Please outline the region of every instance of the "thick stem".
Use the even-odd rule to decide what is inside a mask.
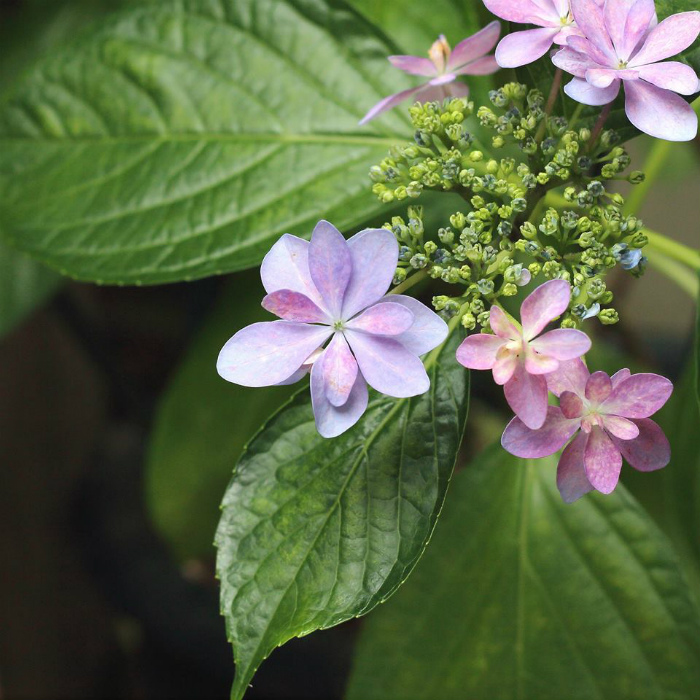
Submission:
[[[629,215],[637,213],[643,204],[647,194],[659,175],[673,147],[673,142],[662,140],[656,140],[652,146],[643,168],[646,177],[643,182],[635,186],[625,204],[624,213]]]
[[[612,102],[604,106],[593,128],[587,149],[588,151],[592,150],[597,142],[599,137],[612,110],[613,103]]]
[[[545,116],[542,121],[536,135],[535,139],[539,144],[545,136],[548,119],[551,115],[557,100],[562,81],[563,75],[562,69],[557,68],[555,73],[545,109]]]
[[[645,229],[644,233],[649,239],[648,249],[659,252],[666,257],[700,272],[700,253],[692,248],[658,233]]]
[[[389,294],[400,294],[427,278],[428,274],[427,270],[424,269],[417,272],[389,291]]]
[[[673,281],[693,299],[697,299],[700,288],[700,282],[697,276],[685,266],[678,262],[655,250],[649,250],[647,254],[650,264],[656,269]]]

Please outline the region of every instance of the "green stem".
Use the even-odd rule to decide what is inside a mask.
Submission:
[[[577,123],[584,108],[584,105],[579,102],[573,113],[568,125],[568,129],[573,129],[576,124]]]
[[[604,106],[594,126],[588,145],[587,150],[590,151],[594,148],[609,116],[612,109],[613,104],[612,102]]]
[[[448,334],[444,342],[432,351],[428,356],[424,364],[426,371],[432,367],[432,366],[437,360],[440,355],[445,344],[446,344],[453,333],[459,327],[463,314],[469,305],[468,301],[461,307],[459,311],[448,323]]]
[[[690,296],[693,300],[697,300],[700,289],[700,281],[696,275],[685,266],[673,259],[656,250],[648,250],[647,254],[649,261],[652,266],[674,282]]]
[[[535,142],[540,143],[544,138],[549,117],[551,115],[557,99],[561,85],[563,74],[563,70],[557,67],[553,80],[548,99],[545,108],[545,116],[542,121],[535,137]]]
[[[648,249],[661,253],[667,258],[692,268],[697,271],[700,271],[700,253],[692,248],[658,233],[645,229],[644,234],[648,237],[649,241]]]
[[[428,274],[427,270],[423,269],[418,271],[391,290],[390,290],[389,294],[400,294],[427,278]]]
[[[635,186],[627,200],[624,209],[624,213],[628,215],[637,214],[642,206],[649,191],[661,172],[672,150],[673,142],[657,139],[651,148],[643,168],[645,174],[645,178],[643,182]]]

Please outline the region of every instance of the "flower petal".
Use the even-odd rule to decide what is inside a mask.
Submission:
[[[519,0],[515,2],[512,0],[484,0],[484,4],[490,12],[496,16],[511,22],[525,24],[539,24],[540,22],[549,21],[553,23],[558,22],[558,18],[553,7],[549,10],[542,7],[541,3],[537,3],[532,0]]]
[[[329,222],[322,220],[315,227],[311,237],[308,256],[310,275],[329,312],[334,319],[340,318],[345,292],[352,275],[353,268],[351,255],[347,243],[341,233]]]
[[[637,47],[641,44],[652,27],[658,23],[654,0],[637,0],[630,8],[627,16],[623,35],[619,44],[616,43],[618,56],[622,61],[627,61]],[[625,4],[628,0],[615,0],[619,4]]]
[[[497,358],[492,370],[494,382],[498,385],[503,386],[511,379],[519,363],[519,357],[505,348],[502,348],[497,354]]]
[[[397,268],[399,250],[398,243],[393,233],[385,229],[366,229],[352,236],[347,242],[352,261],[352,276],[346,290],[343,304],[342,317],[346,320],[378,301],[385,295],[391,283]]]
[[[447,72],[456,72],[460,68],[483,57],[495,47],[500,35],[501,27],[499,21],[493,21],[485,27],[471,36],[467,37],[456,45],[449,57],[446,69]]]
[[[430,381],[421,360],[409,351],[399,342],[393,338],[379,337],[348,330],[345,335],[354,353],[362,373],[368,384],[378,391],[393,397],[402,398],[423,394],[429,389]]]
[[[454,71],[455,75],[472,75],[476,76],[493,74],[501,69],[496,60],[495,56],[489,55],[475,60],[455,70]]]
[[[580,418],[583,414],[584,410],[584,405],[580,396],[570,391],[563,391],[560,397],[560,407],[564,416],[568,419]]]
[[[456,355],[458,362],[469,369],[482,370],[492,369],[497,359],[497,352],[505,345],[507,341],[495,335],[483,333],[477,333],[469,336],[461,343],[457,350]]]
[[[653,64],[639,67],[638,72],[640,78],[660,88],[684,95],[693,95],[700,90],[697,73],[688,65],[674,60],[661,63]]]
[[[278,290],[267,295],[263,298],[262,305],[266,310],[285,320],[306,323],[323,323],[327,324],[331,321],[326,312],[321,309],[310,299],[304,294],[290,290]]]
[[[491,327],[495,334],[501,338],[512,340],[519,340],[521,337],[521,331],[508,314],[502,310],[499,306],[493,305],[490,310],[489,321]]]
[[[402,304],[414,314],[413,325],[406,331],[395,338],[410,352],[418,356],[422,355],[437,347],[448,337],[448,327],[444,320],[431,309],[413,297],[392,294],[383,297],[382,301]]]
[[[585,388],[585,398],[595,403],[601,403],[610,396],[612,389],[612,383],[610,378],[604,371],[596,371],[589,376]]]
[[[591,85],[597,88],[608,88],[617,78],[617,71],[606,68],[588,68],[585,73],[585,80]]]
[[[573,99],[583,104],[590,106],[600,106],[608,104],[615,100],[619,92],[620,84],[619,80],[615,81],[607,88],[597,88],[591,85],[585,80],[575,78],[564,86],[564,92]]]
[[[669,90],[662,89],[641,80],[625,82],[626,101],[625,106],[626,113],[631,122],[640,130],[652,136],[671,141],[685,141],[692,140],[697,135],[698,119],[692,108],[685,100]]]
[[[631,376],[630,369],[624,368],[617,372],[611,377],[612,387],[614,389],[623,381]]]
[[[572,13],[577,25],[586,37],[603,53],[609,62],[608,65],[615,65],[617,59],[615,53],[608,31],[606,27],[603,8],[598,5],[594,0],[572,0],[571,5]]]
[[[544,424],[537,430],[530,429],[517,417],[513,418],[505,429],[501,439],[501,443],[504,449],[515,456],[523,458],[539,458],[553,454],[563,447],[580,426],[580,420],[572,420],[566,419],[558,407],[549,406]]]
[[[584,332],[573,329],[555,329],[541,335],[530,342],[530,347],[542,355],[548,356],[560,361],[564,361],[574,359],[583,355],[589,351],[591,347],[591,343],[590,339]]]
[[[404,305],[389,301],[376,303],[347,323],[348,328],[376,335],[395,336],[405,332],[411,327],[414,321],[413,313]]]
[[[623,441],[633,440],[639,436],[639,428],[634,422],[622,417],[613,415],[606,415],[603,420],[605,430],[611,434],[611,436],[618,438]]]
[[[507,402],[516,415],[521,419],[526,426],[534,430],[539,429],[543,424],[547,415],[547,406],[548,394],[546,381],[542,375],[533,375],[527,372],[523,364],[518,363],[514,373],[510,380],[504,385],[504,391]]]
[[[343,406],[338,407],[334,406],[329,402],[325,392],[324,371],[325,352],[324,355],[315,362],[312,370],[310,383],[312,404],[317,430],[323,437],[328,438],[336,437],[357,423],[367,408],[368,402],[368,394],[367,385],[361,374],[358,373],[353,387],[347,400]]]
[[[673,390],[673,383],[664,377],[651,373],[641,373],[632,375],[627,379],[618,384],[606,400],[600,406],[601,410],[608,414],[612,414],[634,419],[646,418],[657,412],[667,401]]]
[[[309,242],[290,234],[284,234],[273,246],[265,256],[261,265],[261,279],[266,292],[270,294],[276,291],[285,289],[303,294],[314,302],[318,306],[323,309],[323,301],[311,278],[308,263],[308,256]]]
[[[425,84],[417,87],[405,90],[382,99],[370,109],[360,121],[359,124],[363,125],[376,117],[380,114],[394,107],[414,95],[418,94],[426,88]]]
[[[521,306],[521,317],[524,338],[529,341],[539,334],[548,324],[566,311],[570,300],[571,290],[569,283],[563,280],[551,280],[537,287],[523,302]]]
[[[639,436],[631,440],[618,440],[614,438],[612,439],[626,461],[637,470],[646,472],[661,469],[669,463],[671,456],[671,450],[670,445],[662,429],[652,420],[647,418],[634,421],[639,430]]]
[[[406,55],[392,55],[387,58],[393,66],[410,74],[425,76],[434,76],[437,71],[436,67],[428,58]]]
[[[588,434],[581,432],[564,450],[560,458],[557,470],[557,486],[564,502],[569,504],[574,502],[593,489],[586,475],[584,464],[584,454],[588,439]]]
[[[557,397],[561,396],[564,391],[570,391],[580,396],[584,396],[586,383],[590,374],[586,366],[580,358],[577,358],[572,360],[561,362],[559,368],[546,377],[549,390]]]
[[[528,343],[525,353],[525,368],[528,373],[535,375],[542,375],[550,373],[559,368],[559,361],[552,357],[541,355],[533,351]]]
[[[286,380],[301,367],[304,362],[332,333],[331,328],[284,321],[254,323],[239,331],[222,348],[217,361],[217,371],[225,380],[245,386],[257,387],[274,385]]]
[[[587,70],[598,66],[588,55],[579,52],[569,47],[564,47],[552,56],[552,61],[555,66],[579,78],[583,79]]]
[[[618,482],[622,464],[622,455],[605,431],[598,426],[594,426],[590,432],[584,452],[584,463],[586,476],[593,487],[602,493],[609,494],[614,490]]]
[[[513,68],[522,66],[533,62],[545,55],[552,45],[559,28],[542,28],[516,32],[506,35],[498,45],[495,55],[497,63],[503,68]]]
[[[588,38],[581,34],[574,34],[567,39],[567,46],[585,56],[592,61],[593,65],[590,67],[610,67],[611,63],[609,57]]]
[[[327,399],[333,406],[338,407],[345,404],[354,385],[358,374],[358,365],[345,339],[341,333],[336,333],[332,339],[324,353],[323,370],[324,387]]]
[[[695,41],[700,33],[700,12],[696,11],[677,13],[669,16],[652,29],[640,49],[628,63],[631,68],[664,60],[682,52]]]

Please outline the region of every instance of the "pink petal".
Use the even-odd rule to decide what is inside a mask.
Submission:
[[[505,429],[501,439],[501,443],[504,449],[515,456],[523,458],[539,458],[553,454],[563,447],[580,426],[580,420],[567,420],[557,407],[549,406],[544,424],[537,430],[530,429],[517,417],[513,418]]]
[[[382,298],[391,284],[397,267],[399,250],[397,241],[393,233],[385,229],[366,229],[348,239],[347,244],[352,260],[352,276],[346,290],[343,305],[343,318],[348,319]]]
[[[642,66],[638,69],[639,78],[660,88],[684,95],[692,95],[699,91],[697,73],[688,65],[674,60],[660,63]]]
[[[395,338],[410,352],[418,356],[422,355],[437,347],[448,337],[448,326],[434,311],[413,297],[392,294],[383,297],[382,301],[397,303],[402,305],[412,312],[414,318],[412,326],[406,331]]]
[[[657,412],[667,401],[673,391],[673,384],[667,378],[651,373],[640,373],[632,375],[618,385],[600,407],[605,413],[612,414],[634,419],[646,418]]]
[[[593,0],[572,0],[571,7],[573,15],[577,25],[586,37],[605,55],[609,62],[608,65],[614,65],[617,61],[614,49],[605,22],[603,9]]]
[[[559,29],[541,28],[515,32],[504,37],[497,47],[495,55],[498,65],[504,68],[515,68],[531,63],[544,56],[551,47],[555,36]]]
[[[608,88],[617,78],[617,71],[605,68],[592,68],[585,71],[585,80],[591,85],[597,88]]]
[[[484,4],[490,12],[496,16],[511,22],[526,24],[539,24],[542,22],[558,23],[559,18],[553,7],[545,9],[542,4],[531,0],[519,0],[515,2],[512,0],[484,0]]]
[[[565,47],[553,55],[552,60],[555,66],[579,78],[583,79],[587,70],[591,68],[597,67],[598,64],[594,63],[588,56],[571,48]]]
[[[329,312],[334,319],[339,319],[341,312],[344,295],[352,274],[352,259],[347,243],[341,233],[331,223],[321,220],[315,227],[310,241],[308,257],[311,277]]]
[[[670,445],[662,429],[653,421],[653,420],[647,419],[634,420],[639,430],[639,435],[636,439],[628,440],[619,440],[612,438],[624,458],[631,466],[640,471],[653,471],[664,467],[669,463],[671,456],[671,450]]]
[[[256,387],[275,385],[287,379],[300,368],[302,364],[333,332],[330,328],[283,321],[254,323],[236,333],[222,348],[217,361],[217,371],[225,380],[245,386]]]
[[[485,27],[471,36],[464,39],[455,46],[448,60],[446,72],[455,72],[467,64],[483,57],[495,47],[500,35],[501,27],[499,21],[493,21]]]
[[[539,429],[543,424],[547,415],[547,404],[548,394],[546,381],[542,375],[533,375],[528,373],[523,364],[518,363],[512,378],[504,385],[504,391],[507,402],[516,415],[521,419],[526,426],[534,430]]]
[[[425,90],[426,86],[422,85],[417,87],[408,89],[389,96],[383,99],[371,108],[364,117],[360,120],[359,124],[363,125],[376,117],[380,114],[394,107],[414,95],[418,95],[421,91]]]
[[[325,354],[313,364],[310,383],[312,404],[317,430],[323,437],[328,438],[336,437],[357,423],[367,408],[368,402],[368,396],[367,385],[361,374],[358,373],[355,383],[346,402],[340,407],[333,406],[328,400],[325,390],[324,373],[324,366]]]
[[[453,71],[457,75],[472,75],[476,76],[483,75],[490,75],[501,69],[494,56],[489,55],[475,60]]]
[[[512,377],[519,363],[519,357],[505,348],[503,348],[498,352],[496,361],[492,369],[493,377],[495,383],[500,386],[505,385]]]
[[[406,55],[394,55],[387,57],[393,66],[410,74],[433,77],[436,73],[436,67],[428,58]]]
[[[541,355],[535,352],[528,346],[525,352],[525,368],[528,373],[535,375],[542,375],[550,373],[559,368],[559,361],[551,357],[545,355]]]
[[[582,432],[566,447],[560,458],[557,470],[557,486],[565,503],[572,503],[594,489],[586,475],[584,464],[585,449],[588,441],[588,435]]]
[[[588,400],[597,404],[602,402],[610,396],[612,389],[612,383],[610,378],[604,371],[597,371],[590,375],[585,386],[585,396]]]
[[[460,345],[456,353],[456,357],[458,362],[469,369],[483,370],[492,369],[497,359],[497,352],[506,344],[505,340],[494,335],[482,333],[469,335]]]
[[[639,427],[633,422],[620,416],[606,415],[603,421],[605,430],[609,432],[613,436],[623,441],[633,440],[639,436]]]
[[[549,390],[556,396],[561,396],[564,391],[570,391],[580,396],[584,396],[586,383],[590,374],[586,366],[581,359],[577,359],[561,362],[559,368],[546,377]]]
[[[627,61],[632,54],[643,41],[650,29],[658,23],[656,16],[655,5],[654,0],[637,0],[630,9],[627,18],[621,43],[618,46],[618,55],[621,60]],[[625,0],[617,0],[617,2],[625,2]]]
[[[600,106],[608,104],[615,100],[619,92],[620,84],[619,80],[615,81],[607,88],[603,89],[594,87],[584,80],[575,77],[571,82],[567,83],[564,88],[564,92],[573,99],[583,104],[590,106]]]
[[[607,434],[599,426],[594,426],[590,432],[584,452],[584,463],[586,476],[593,487],[602,493],[609,494],[614,490],[618,482],[622,464],[622,456]]]
[[[285,320],[306,323],[323,323],[328,324],[330,320],[327,314],[322,310],[308,297],[301,293],[289,290],[278,290],[267,295],[263,298],[262,305],[265,309]]]
[[[615,373],[611,378],[612,388],[614,389],[623,381],[631,376],[630,369],[624,368]]]
[[[560,397],[560,407],[563,414],[567,419],[572,419],[579,418],[583,415],[584,407],[582,399],[576,394],[570,391],[564,391]]]
[[[555,329],[541,335],[530,342],[530,347],[537,351],[538,353],[552,357],[560,361],[565,361],[580,357],[589,351],[591,346],[591,342],[588,336],[584,332],[573,329]]]
[[[577,52],[585,56],[593,62],[595,67],[617,67],[617,62],[611,62],[610,58],[605,52],[600,49],[588,38],[582,34],[573,34],[567,41],[568,47]]]
[[[607,0],[604,6],[604,21],[606,29],[616,49],[618,55],[621,46],[624,46],[625,32],[627,19],[635,0]],[[651,0],[652,5],[655,3]]]
[[[521,306],[521,317],[524,338],[529,341],[539,334],[548,324],[566,311],[570,300],[571,288],[568,282],[561,280],[551,280],[537,287],[523,302]]]
[[[695,138],[698,128],[698,119],[696,114],[683,98],[668,90],[664,90],[641,80],[625,82],[626,103],[625,108],[629,120],[640,130],[652,136],[671,141],[688,141]]]
[[[347,328],[377,335],[396,336],[408,330],[412,325],[414,321],[413,313],[408,308],[401,304],[388,301],[375,304],[347,323]]]
[[[395,339],[375,336],[348,330],[345,335],[354,353],[362,373],[367,383],[379,392],[398,398],[409,397],[425,393],[429,388],[430,382],[422,361]]]
[[[696,11],[677,13],[669,16],[652,29],[641,48],[632,58],[629,63],[630,68],[657,62],[681,53],[695,41],[700,33],[700,12]]]
[[[282,289],[298,292],[309,298],[320,308],[324,308],[322,299],[311,278],[308,263],[308,256],[309,242],[290,234],[284,234],[273,246],[263,259],[261,266],[261,277],[263,285],[268,294]]]
[[[491,327],[495,334],[501,338],[512,340],[519,340],[521,337],[521,332],[510,317],[499,306],[493,305],[490,310],[489,321]]]
[[[358,372],[358,365],[345,339],[341,333],[336,333],[329,344],[323,355],[323,373],[324,387],[327,399],[333,406],[338,407],[345,404],[355,383]]]

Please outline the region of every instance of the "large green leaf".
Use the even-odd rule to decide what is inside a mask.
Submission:
[[[426,546],[444,499],[463,433],[468,401],[468,374],[455,360],[456,334],[429,369],[431,388],[427,394],[412,399],[396,400],[372,393],[366,416],[352,429],[334,440],[324,440],[316,432],[307,391],[303,391],[267,423],[242,456],[223,502],[223,512],[216,538],[222,609],[237,665],[232,699],[240,699],[260,662],[276,647],[291,639],[364,614],[389,597],[404,581]]]
[[[274,240],[284,231],[306,235],[319,217],[327,217],[343,228],[350,228],[378,210],[379,204],[369,193],[368,167],[384,155],[388,146],[411,132],[403,112],[393,112],[361,129],[357,121],[379,98],[415,83],[385,61],[393,49],[376,29],[339,0],[166,0],[129,9],[104,22],[92,36],[53,54],[28,75],[0,108],[0,225],[13,243],[73,277],[109,283],[152,283],[195,278],[256,265]]]
[[[348,695],[349,700],[464,700],[622,700],[695,699],[700,687],[700,619],[670,544],[621,486],[612,496],[591,495],[571,506],[563,504],[555,487],[555,459],[526,464],[498,449],[489,452],[457,476],[432,544],[414,576],[397,597],[368,621],[362,636]]]
[[[213,540],[219,516],[221,497],[231,477],[232,467],[240,456],[245,445],[269,416],[289,398],[295,387],[273,387],[257,389],[236,386],[222,380],[215,371],[216,358],[222,346],[234,332],[251,323],[271,318],[259,305],[263,292],[258,274],[240,273],[231,279],[224,294],[196,337],[163,396],[155,418],[146,468],[146,490],[148,506],[155,525],[180,560],[213,557]]]

